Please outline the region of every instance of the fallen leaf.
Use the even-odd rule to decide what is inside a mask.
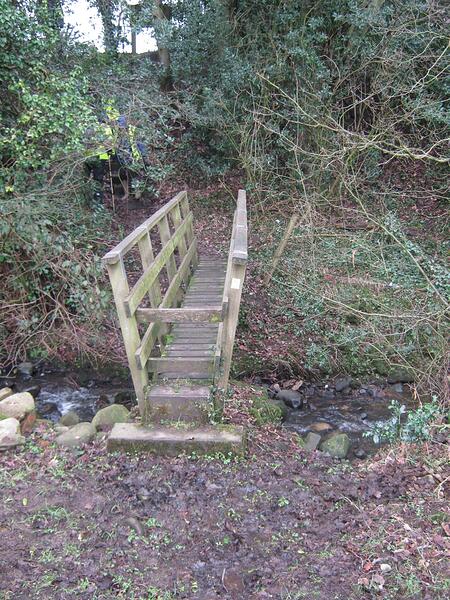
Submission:
[[[303,384],[304,383],[303,380],[299,380],[292,386],[292,390],[295,391],[297,391]]]
[[[369,561],[365,563],[363,567],[363,570],[366,572],[370,571],[373,567],[374,566],[372,562]]]

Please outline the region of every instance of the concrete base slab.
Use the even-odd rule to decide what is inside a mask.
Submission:
[[[194,453],[200,455],[217,453],[243,455],[245,451],[245,431],[243,427],[226,425],[211,426],[174,428],[154,426],[146,427],[132,423],[117,423],[113,428],[107,442],[108,451],[147,452],[160,455],[176,456],[182,453]]]

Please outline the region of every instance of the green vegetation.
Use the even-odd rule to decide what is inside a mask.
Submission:
[[[261,426],[267,424],[278,424],[282,422],[285,412],[285,407],[283,402],[269,399],[265,393],[261,395],[255,395],[252,400],[252,405],[249,411],[251,416],[255,419],[256,425]]]
[[[374,426],[370,431],[363,434],[367,437],[372,437],[375,443],[377,444],[383,441],[394,442],[398,441],[415,442],[430,440],[432,436],[433,429],[439,429],[443,430],[449,426],[441,423],[437,426],[437,422],[441,414],[441,408],[435,395],[432,401],[421,406],[417,409],[408,413],[405,406],[394,400],[390,403],[389,408],[392,416],[387,422]]]
[[[251,272],[267,314],[258,319],[254,294],[245,296],[240,318],[241,336],[250,339],[233,367],[237,376],[274,371],[315,378],[344,372],[357,376],[387,376],[399,370],[442,398],[447,362],[449,276],[445,266],[448,141],[448,27],[444,4],[410,0],[366,3],[358,0],[326,0],[283,3],[274,0],[143,2],[136,10],[118,1],[93,1],[102,21],[105,53],[81,42],[63,27],[62,3],[22,0],[17,3],[0,0],[0,77],[2,94],[0,148],[0,261],[2,276],[0,340],[5,365],[27,358],[104,361],[111,359],[112,300],[99,258],[129,225],[112,196],[96,202],[93,182],[87,180],[84,162],[106,143],[101,123],[109,99],[136,126],[141,141],[149,148],[150,160],[135,181],[134,193],[148,212],[171,177],[205,190],[193,204],[198,213],[228,211],[237,174],[248,192],[253,234]],[[118,52],[126,34],[122,24],[132,24],[135,31],[154,31],[158,51],[134,56]],[[275,250],[293,213],[300,217],[278,264],[271,266]],[[254,417],[261,423],[280,418],[266,407],[254,406]],[[269,356],[261,352],[270,337],[284,342]],[[227,194],[217,193],[219,177]],[[273,271],[270,281],[262,286],[261,279]]]

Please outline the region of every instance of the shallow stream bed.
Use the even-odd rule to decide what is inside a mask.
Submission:
[[[129,408],[134,405],[134,391],[129,383],[118,378],[99,375],[93,371],[57,372],[46,369],[41,370],[37,369],[32,377],[18,376],[14,378],[8,378],[3,385],[12,385],[15,391],[30,391],[35,398],[37,411],[41,417],[54,421],[58,421],[60,417],[70,411],[75,411],[82,421],[90,421],[98,410],[110,404],[115,403],[123,404]]]
[[[331,385],[315,386],[306,389],[302,408],[297,409],[289,408],[287,414],[284,425],[288,429],[293,430],[303,436],[311,431],[321,434],[323,438],[333,432],[347,433],[351,441],[351,447],[349,458],[356,457],[362,457],[375,451],[379,446],[375,445],[371,436],[364,436],[364,432],[369,432],[374,426],[387,422],[392,416],[389,406],[393,400],[405,405],[407,410],[416,408],[417,404],[412,395],[408,386],[400,383],[393,385],[379,383],[353,389],[349,388],[338,393]]]

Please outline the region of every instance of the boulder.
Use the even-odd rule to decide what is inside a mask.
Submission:
[[[54,428],[56,433],[61,434],[66,432],[70,429],[68,426],[60,425],[56,425]]]
[[[313,432],[309,432],[306,437],[305,440],[304,448],[309,451],[313,451],[317,449],[319,445],[321,440],[321,436],[318,434]]]
[[[252,406],[249,412],[255,419],[257,425],[260,426],[264,425],[268,423],[279,424],[286,418],[287,412],[286,404],[276,399],[267,398],[266,396],[255,396],[252,402]]]
[[[63,415],[60,419],[58,424],[62,426],[69,427],[76,425],[80,422],[80,418],[79,417],[75,411],[69,411]]]
[[[343,433],[336,433],[328,437],[325,441],[321,443],[320,450],[324,452],[333,457],[340,458],[342,459],[346,457],[350,447],[350,440],[347,434]]]
[[[399,369],[397,370],[393,370],[388,373],[387,380],[389,384],[402,383],[410,383],[414,382],[414,375],[410,371],[406,370]]]
[[[346,377],[344,378],[340,378],[336,380],[335,384],[335,388],[336,392],[341,392],[350,386],[352,382],[352,378],[350,377]]]
[[[288,406],[294,409],[298,409],[302,408],[303,404],[303,400],[302,396],[299,392],[291,390],[281,390],[276,394],[276,399],[284,402]]]
[[[103,408],[97,412],[93,419],[92,424],[97,430],[102,430],[110,428],[117,423],[125,423],[129,421],[129,416],[130,414],[127,408],[121,405],[113,404],[104,408]]]
[[[32,363],[30,362],[23,362],[16,366],[18,372],[23,376],[27,377],[31,377],[32,376],[34,371],[34,367]]]
[[[79,447],[86,443],[88,443],[94,439],[96,431],[94,426],[90,423],[86,422],[76,424],[68,430],[60,434],[56,439],[56,443],[60,446],[70,448],[74,448]]]
[[[25,439],[21,434],[20,427],[20,423],[17,419],[13,418],[7,418],[0,421],[0,451],[8,449],[24,443]]]
[[[12,389],[8,387],[6,387],[0,390],[0,401],[1,401],[12,395],[13,393]]]
[[[23,392],[21,393],[17,393],[9,396],[0,402],[0,416],[14,418],[22,421],[27,415],[35,411],[35,402],[33,396],[27,392]]]

